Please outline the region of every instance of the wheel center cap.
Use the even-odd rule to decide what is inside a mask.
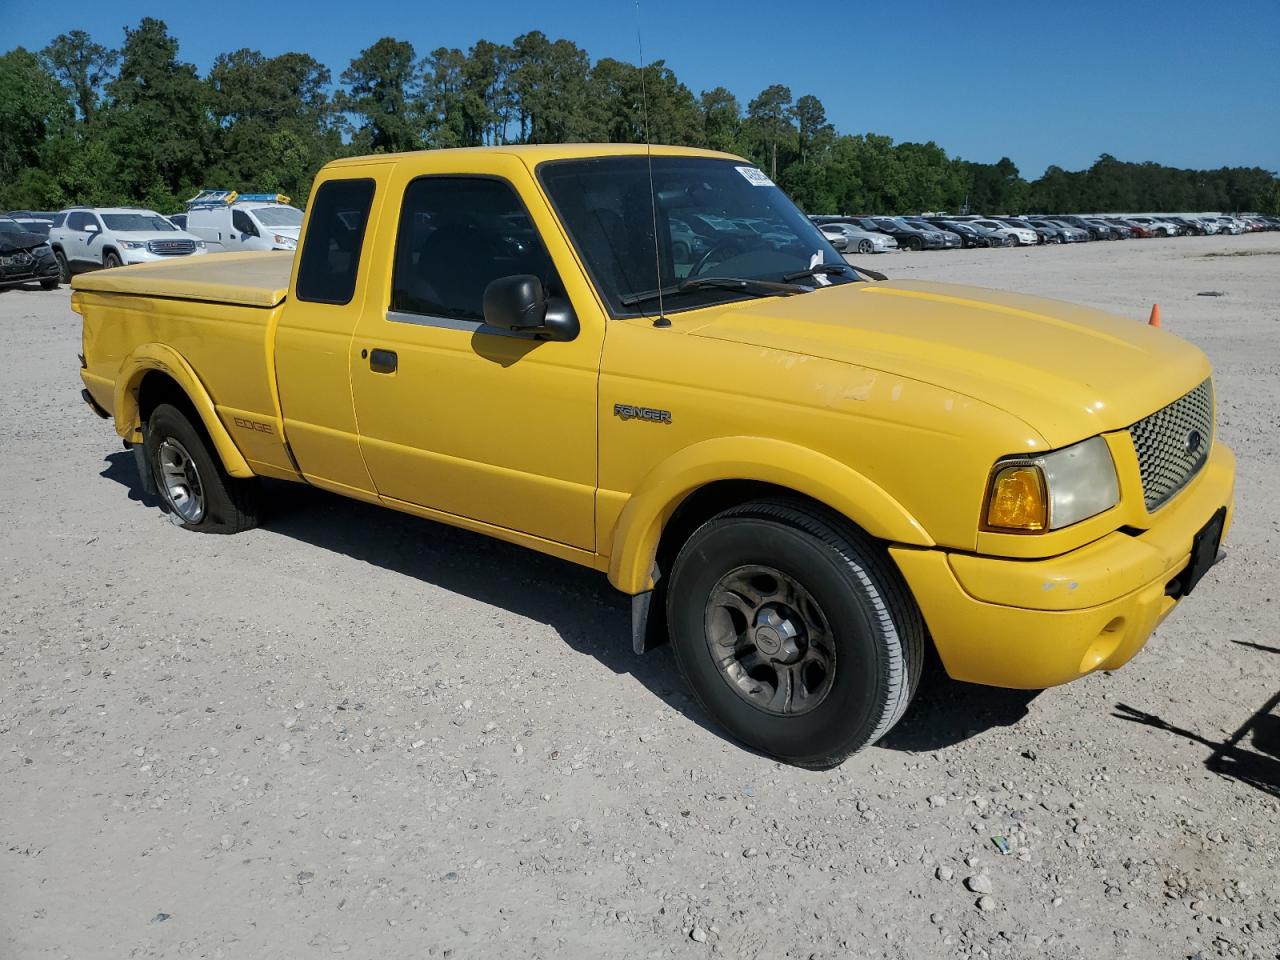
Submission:
[[[781,639],[776,630],[767,626],[761,626],[756,630],[755,639],[756,646],[761,652],[771,656],[777,653],[781,645]]]
[[[767,607],[758,614],[753,631],[753,640],[758,651],[776,662],[787,664],[795,662],[801,654],[800,631],[791,617],[786,615],[786,611],[771,607]]]

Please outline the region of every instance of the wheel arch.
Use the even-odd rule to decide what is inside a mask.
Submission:
[[[919,546],[934,546],[934,541],[915,518],[886,491],[849,466],[810,449],[769,438],[719,438],[686,448],[652,469],[623,508],[614,527],[608,573],[610,582],[624,593],[636,595],[653,589],[656,569],[698,524],[724,509],[752,499],[782,495],[808,501],[843,518],[877,539]]]
[[[123,363],[115,381],[113,406],[116,429],[119,435],[136,443],[142,441],[141,428],[144,419],[158,403],[175,400],[189,408],[202,425],[226,471],[231,477],[248,478],[255,475],[218,417],[211,397],[187,361],[170,346],[150,342],[136,348]]]

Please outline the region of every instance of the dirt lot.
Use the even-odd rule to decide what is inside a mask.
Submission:
[[[628,604],[598,575],[470,535],[297,487],[275,486],[265,527],[232,539],[181,533],[140,497],[129,455],[78,399],[79,326],[64,292],[0,292],[1,424],[0,572],[0,958],[57,957],[478,957],[1018,957],[1280,957],[1280,499],[1280,236],[1265,235],[877,257],[869,264],[892,275],[978,283],[1091,303],[1143,321],[1158,298],[1166,327],[1204,347],[1217,367],[1220,433],[1239,453],[1238,507],[1226,558],[1127,668],[1034,696],[935,682],[886,741],[827,773],[786,768],[724,741],[686,697],[667,648],[637,659],[629,651]]]

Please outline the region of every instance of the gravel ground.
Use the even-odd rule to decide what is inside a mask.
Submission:
[[[7,369],[0,386],[3,620],[0,624],[0,957],[398,957],[1010,957],[1280,957],[1280,576],[1280,345],[1280,237],[1265,235],[877,257],[869,265],[893,275],[968,282],[1087,302],[1143,321],[1158,298],[1167,328],[1205,348],[1217,368],[1220,432],[1239,454],[1238,507],[1226,558],[1128,667],[1034,696],[933,680],[889,739],[827,773],[787,768],[725,742],[686,696],[668,648],[635,659],[629,649],[628,605],[599,575],[468,534],[287,484],[270,488],[271,517],[261,529],[233,538],[189,536],[140,499],[129,455],[78,399],[79,324],[63,292],[0,292],[0,343]]]

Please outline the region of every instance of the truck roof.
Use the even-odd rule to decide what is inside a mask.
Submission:
[[[73,290],[116,293],[269,308],[282,303],[287,294],[294,254],[288,251],[270,252],[253,251],[206,256],[184,257],[133,265],[129,267],[78,274],[72,280]]]
[[[690,147],[655,144],[648,146],[642,144],[563,143],[559,144],[535,144],[480,147],[451,148],[444,150],[418,151],[369,155],[337,159],[327,164],[326,168],[335,168],[402,159],[428,153],[434,154],[473,153],[505,154],[524,158],[531,166],[544,161],[616,156],[644,155],[651,150],[653,156],[687,156],[716,158],[750,163],[743,158],[729,153]]]

